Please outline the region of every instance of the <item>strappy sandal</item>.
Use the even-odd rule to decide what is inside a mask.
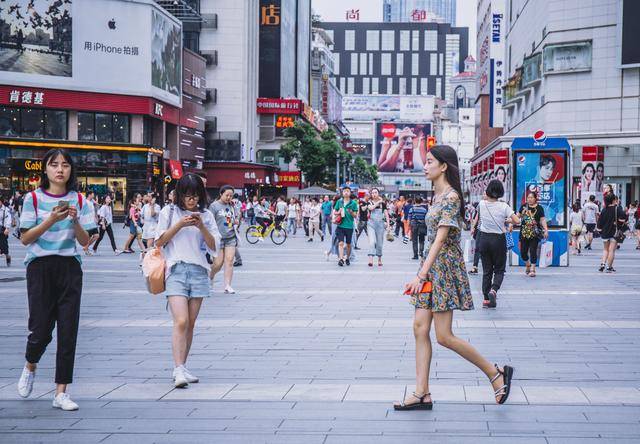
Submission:
[[[394,404],[394,410],[399,411],[422,410],[432,410],[433,406],[432,401],[424,402],[425,397],[432,395],[430,393],[426,393],[422,395],[418,395],[415,391],[411,395],[420,401],[418,403],[406,404],[404,400],[406,397],[406,387],[403,400],[400,404]]]
[[[478,268],[476,267],[474,267],[470,270],[469,270],[468,274],[475,275],[479,274],[478,273]]]
[[[533,278],[537,277],[536,276],[536,272],[534,269],[530,271],[529,276]]]
[[[531,270],[531,267],[530,266],[526,266],[525,273],[528,276]]]
[[[497,364],[494,364],[497,371],[497,373],[490,381],[492,385],[501,375],[503,378],[504,384],[499,388],[494,391],[495,397],[501,396],[497,403],[500,404],[504,404],[507,400],[509,396],[514,369],[512,367],[505,365],[502,371],[499,368]]]

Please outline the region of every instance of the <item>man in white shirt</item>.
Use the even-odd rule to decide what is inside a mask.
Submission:
[[[97,215],[97,211],[95,207],[95,194],[92,190],[88,190],[86,194],[85,203],[93,216],[96,227],[98,222]],[[99,235],[99,231],[97,227],[95,229],[87,230],[90,237],[89,243],[85,246],[83,248],[85,255],[92,255],[94,250],[90,248],[93,243],[98,239]]]
[[[599,213],[599,208],[595,201],[595,195],[590,195],[587,203],[583,207],[584,218],[585,226],[587,231],[586,238],[587,244],[584,249],[592,250],[591,245],[593,238],[593,234],[595,230]]]
[[[8,241],[10,230],[12,223],[12,217],[11,210],[8,206],[4,205],[2,199],[0,199],[0,255],[4,255],[6,260],[7,267],[11,266],[11,257],[9,253]]]

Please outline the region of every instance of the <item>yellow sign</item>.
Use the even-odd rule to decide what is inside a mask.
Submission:
[[[261,25],[276,26],[280,25],[280,7],[273,4],[269,4],[271,5],[261,7]]]
[[[42,161],[38,160],[25,160],[24,165],[25,170],[30,171],[41,171],[42,169]]]
[[[156,176],[160,175],[161,173],[161,171],[159,167],[155,167],[154,165],[153,170],[153,175]]]

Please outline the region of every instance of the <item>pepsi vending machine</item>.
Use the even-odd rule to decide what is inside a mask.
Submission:
[[[522,137],[514,139],[511,146],[511,152],[513,179],[512,184],[512,203],[514,211],[518,212],[525,203],[527,194],[532,191],[538,195],[538,204],[543,208],[549,231],[548,241],[553,243],[553,248],[551,266],[569,266],[569,253],[568,211],[570,195],[570,184],[571,148],[566,138],[547,138],[543,131],[539,131],[532,137]],[[511,253],[511,265],[525,265],[520,256],[520,248],[519,243],[520,231],[515,229],[513,234],[515,245]]]

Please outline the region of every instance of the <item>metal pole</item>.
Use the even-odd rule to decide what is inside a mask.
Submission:
[[[340,183],[340,157],[339,153],[336,153],[336,191],[338,191]]]

